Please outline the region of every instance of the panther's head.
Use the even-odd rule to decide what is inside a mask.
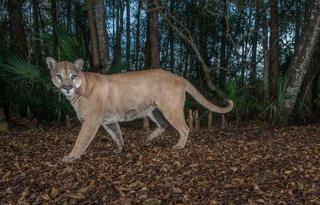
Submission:
[[[54,85],[61,90],[62,93],[66,96],[73,96],[78,88],[81,86],[81,71],[83,67],[84,61],[81,59],[76,60],[74,63],[66,61],[58,62],[54,59],[51,57],[47,57],[46,62],[51,73],[51,78]]]

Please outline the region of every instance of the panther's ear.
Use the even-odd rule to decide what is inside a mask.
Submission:
[[[80,70],[84,69],[83,68],[84,62],[84,60],[80,58],[81,59],[77,59],[74,63],[75,66]]]
[[[51,70],[55,67],[57,63],[55,59],[51,57],[47,57],[46,60],[46,62],[48,66],[49,70]]]

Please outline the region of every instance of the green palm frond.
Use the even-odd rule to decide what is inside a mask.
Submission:
[[[288,80],[288,79],[287,75],[283,75],[279,74],[278,77],[279,75],[277,82],[277,94],[276,99],[273,100],[270,104],[266,106],[265,110],[261,113],[262,118],[266,118],[273,123],[284,125],[287,123],[288,119],[287,112],[284,108],[283,105],[286,99],[286,91]]]
[[[56,28],[58,39],[58,48],[60,53],[60,57],[63,59],[73,61],[81,57],[81,58],[85,58],[85,52],[84,54],[85,49],[82,47],[84,46],[81,41],[81,40],[69,34],[66,30],[59,26],[56,27]]]
[[[25,61],[22,57],[15,56],[8,59],[8,64],[1,64],[1,68],[2,68],[0,72],[1,75],[7,75],[10,79],[15,80],[25,80],[29,82],[35,83],[36,82],[41,82],[42,80],[40,71],[38,67]]]
[[[237,81],[233,81],[229,84],[228,89],[228,98],[234,101],[235,106],[233,110],[233,114],[234,113],[237,120],[238,120],[242,117],[246,117],[251,111],[255,112],[256,111],[255,104],[256,98],[250,94],[246,87],[239,87],[236,82]]]
[[[86,59],[87,53],[83,35],[81,33],[77,36],[71,34],[61,26],[57,25],[59,26],[54,26],[54,30],[55,30],[57,35],[57,39],[55,40],[53,33],[39,33],[37,36],[39,41],[40,40],[46,42],[48,49],[52,50],[52,56],[59,60],[63,60],[74,61],[79,58]]]

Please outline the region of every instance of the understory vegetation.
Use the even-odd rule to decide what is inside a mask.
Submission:
[[[314,44],[314,51],[299,90],[298,97],[293,96],[294,105],[293,112],[284,106],[291,98],[288,94],[288,90],[292,84],[294,73],[289,67],[299,42],[308,31],[303,30],[309,25],[307,9],[317,6],[304,1],[228,1],[224,0],[214,1],[136,1],[132,0],[110,1],[97,1],[90,7],[89,1],[62,1],[58,0],[42,1],[14,0],[16,1],[0,1],[0,8],[3,12],[0,17],[1,34],[0,43],[0,108],[4,108],[8,120],[15,117],[37,118],[40,122],[61,121],[68,115],[75,118],[75,114],[65,99],[52,85],[49,72],[45,64],[45,58],[50,55],[59,61],[74,61],[79,58],[85,59],[84,70],[108,74],[148,69],[154,65],[151,53],[156,52],[159,60],[157,66],[183,76],[193,83],[206,97],[220,105],[224,105],[223,99],[229,98],[234,101],[235,109],[226,116],[228,120],[236,121],[258,119],[281,125],[289,123],[306,123],[316,119],[319,109],[319,43]],[[101,32],[99,14],[101,4],[103,9],[104,38],[108,44],[99,46],[107,53],[106,57],[100,48],[100,63],[96,66],[93,50],[95,46],[91,34],[91,23],[87,19],[91,8],[96,12],[94,17],[98,40]],[[208,112],[189,97],[185,109],[187,115],[189,109],[200,111],[201,120],[205,121]],[[153,40],[158,38],[158,46],[156,50],[151,50]],[[216,92],[208,87],[209,83],[216,85],[221,92]],[[158,28],[158,33],[154,33],[153,27]],[[158,16],[155,22],[153,15]],[[220,120],[219,115],[214,116]]]

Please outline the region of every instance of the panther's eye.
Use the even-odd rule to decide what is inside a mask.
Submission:
[[[72,76],[71,74],[71,78],[73,81],[76,77],[77,79],[77,75],[73,74]]]
[[[61,74],[57,74],[56,77],[61,80],[63,77]]]

